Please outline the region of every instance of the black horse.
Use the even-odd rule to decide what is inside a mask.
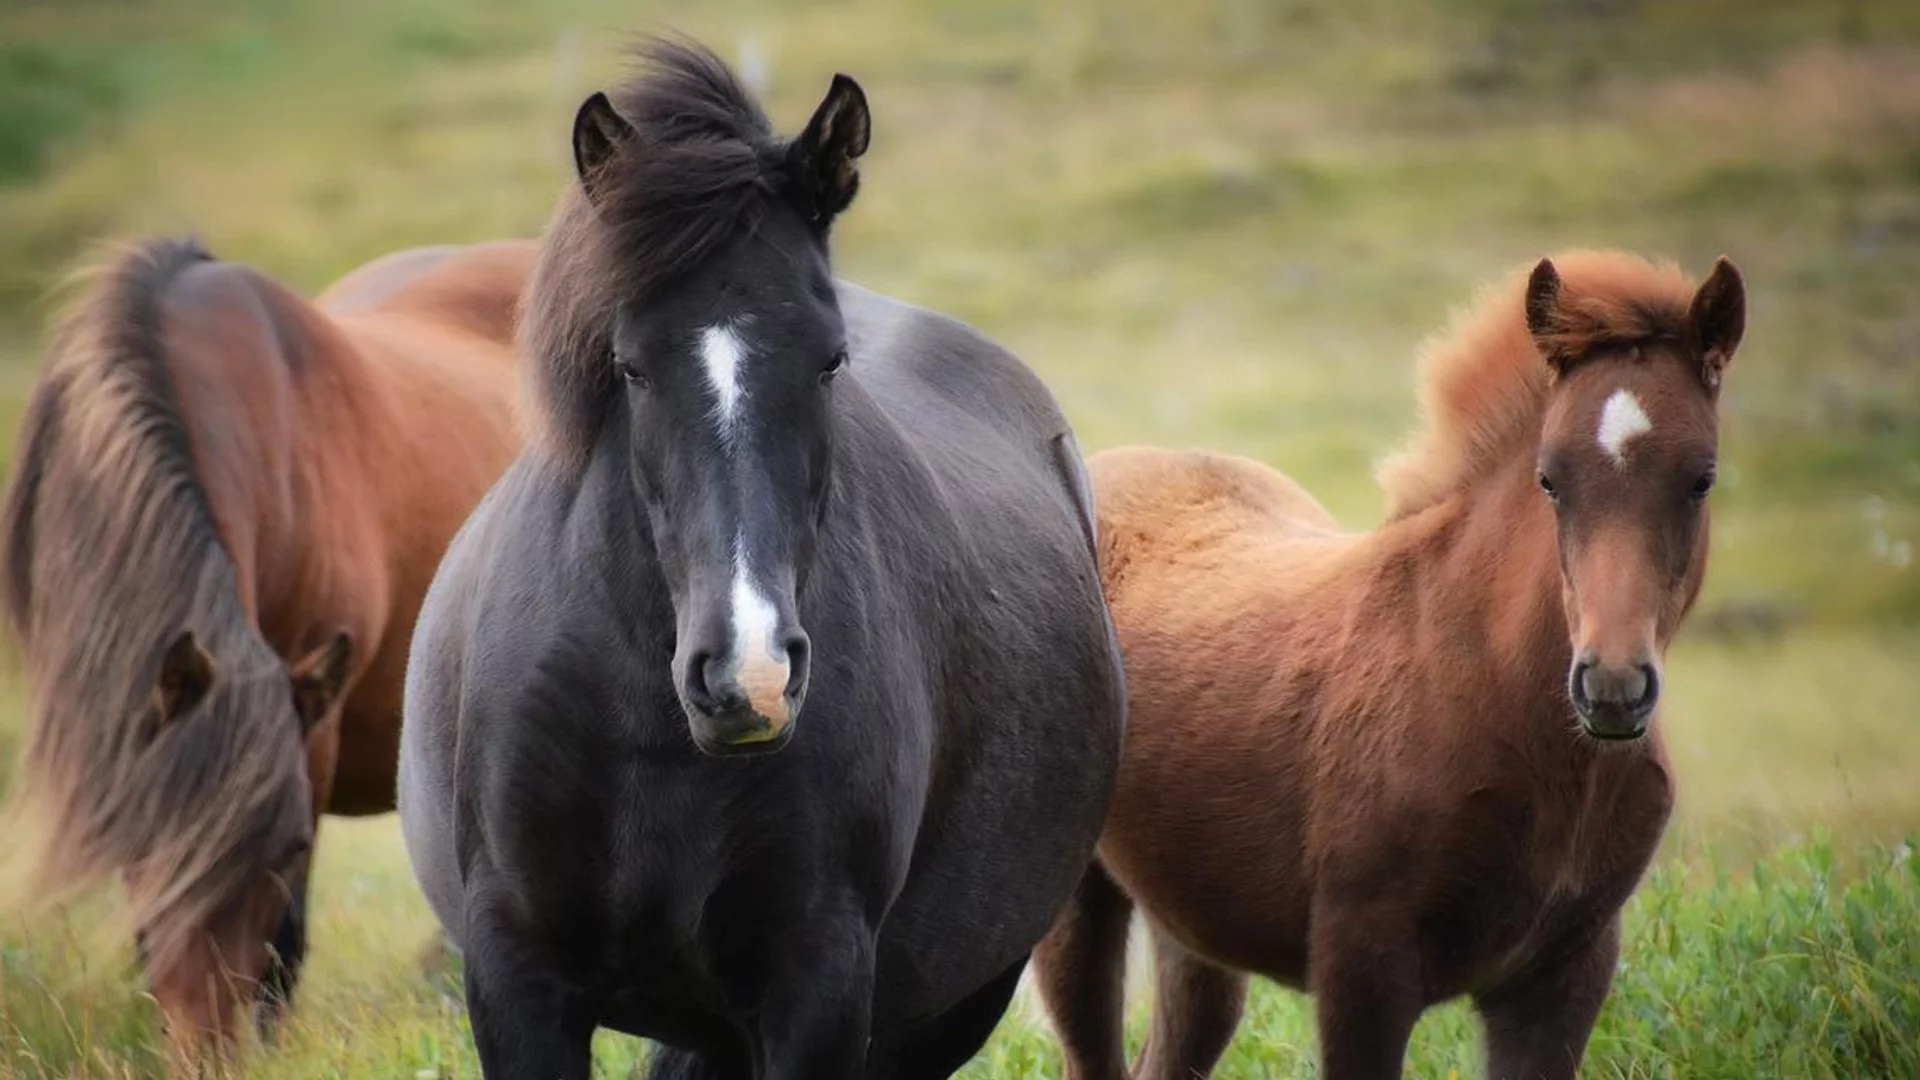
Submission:
[[[859,86],[839,76],[801,136],[781,140],[724,64],[696,46],[659,42],[613,104],[597,93],[580,108],[573,135],[578,177],[552,223],[524,306],[535,428],[530,445],[455,539],[422,611],[408,678],[399,801],[410,858],[441,923],[466,955],[467,1005],[488,1077],[587,1078],[591,1033],[600,1025],[664,1041],[653,1075],[777,1078],[948,1077],[977,1052],[1006,1008],[1027,960],[1088,865],[1110,795],[1123,726],[1123,673],[1096,571],[1088,487],[1070,429],[1045,387],[1015,358],[957,322],[833,280],[827,229],[854,196],[870,118]]]

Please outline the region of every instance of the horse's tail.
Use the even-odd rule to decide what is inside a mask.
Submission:
[[[101,364],[111,367],[138,363],[159,370],[161,297],[183,270],[214,257],[193,238],[156,238],[118,252],[78,272],[70,283],[79,293],[61,319],[17,437],[4,505],[0,510],[0,600],[16,634],[25,639],[31,632],[35,518],[44,470],[58,450],[63,421],[76,374]]]
[[[649,1058],[648,1080],[726,1080],[725,1074],[709,1065],[703,1058],[693,1052],[656,1044]]]

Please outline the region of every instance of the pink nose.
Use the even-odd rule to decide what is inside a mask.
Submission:
[[[807,684],[809,647],[806,635],[797,631],[785,637],[784,648],[757,653],[736,666],[726,657],[699,654],[688,664],[681,692],[700,745],[710,752],[723,753],[736,748],[747,753],[784,739],[798,716]]]

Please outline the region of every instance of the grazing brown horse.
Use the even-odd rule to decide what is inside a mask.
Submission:
[[[1663,652],[1703,582],[1708,546],[1706,498],[1715,474],[1718,387],[1745,327],[1740,275],[1723,259],[1696,292],[1676,270],[1613,253],[1576,253],[1541,264],[1481,305],[1425,362],[1426,433],[1383,472],[1389,520],[1372,534],[1345,534],[1304,490],[1276,471],[1246,459],[1132,448],[1093,460],[1103,575],[1122,641],[1132,704],[1119,785],[1094,867],[1037,957],[1041,985],[1076,1080],[1122,1078],[1123,955],[1134,905],[1155,929],[1157,1012],[1137,1075],[1152,1080],[1207,1076],[1235,1033],[1250,971],[1315,995],[1324,1079],[1398,1077],[1411,1030],[1428,1005],[1469,994],[1485,1022],[1490,1075],[1505,1079],[1573,1076],[1616,968],[1620,910],[1656,851],[1674,788],[1654,718]]]
[[[102,266],[58,335],[24,421],[0,529],[7,615],[20,639],[35,696],[21,779],[43,884],[61,889],[118,873],[124,882],[149,981],[172,1039],[191,1049],[227,1045],[256,1000],[265,1024],[289,999],[305,947],[304,898],[311,846],[320,813],[369,814],[393,809],[404,666],[416,613],[448,540],[515,453],[513,311],[537,249],[515,242],[403,252],[358,270],[313,304],[245,266],[217,261],[191,241],[153,241]]]

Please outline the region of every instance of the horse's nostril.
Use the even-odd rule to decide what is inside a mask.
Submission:
[[[703,709],[711,709],[714,703],[710,689],[712,675],[709,669],[716,659],[710,652],[702,651],[693,654],[686,665],[682,690],[687,701]]]
[[[806,683],[809,668],[810,640],[804,632],[796,631],[786,637],[783,643],[789,671],[788,683],[785,689],[788,694],[797,694]]]
[[[1659,693],[1659,677],[1657,669],[1650,664],[1643,663],[1636,666],[1640,681],[1640,689],[1638,694],[1632,697],[1630,707],[1636,715],[1644,715],[1652,710],[1657,701]]]
[[[1576,665],[1569,683],[1575,705],[1584,713],[1601,695],[1604,689],[1598,685],[1597,668],[1591,661],[1581,660]]]

